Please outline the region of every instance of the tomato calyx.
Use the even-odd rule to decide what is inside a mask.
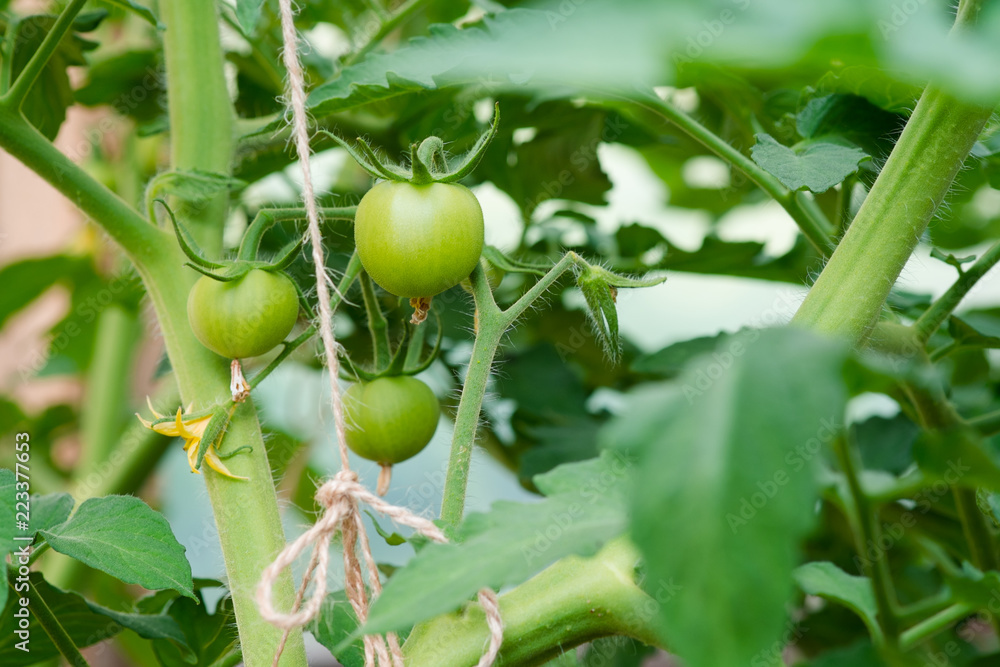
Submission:
[[[373,176],[378,179],[422,185],[433,183],[453,183],[461,180],[470,174],[478,165],[496,134],[499,126],[499,104],[496,104],[490,128],[482,134],[470,150],[451,164],[446,157],[444,151],[444,143],[440,137],[432,136],[411,145],[410,168],[379,158],[372,147],[362,138],[357,138],[354,145],[331,132],[324,132],[348,152],[351,157],[364,169]]]
[[[382,377],[414,376],[428,369],[438,355],[443,338],[443,331],[439,316],[434,312],[438,327],[436,339],[430,353],[421,360],[424,346],[425,328],[410,324],[406,324],[400,341],[393,352],[389,363],[383,368],[367,369],[353,361],[345,351],[342,379],[354,382],[371,382]]]
[[[273,219],[262,218],[249,227],[241,243],[237,259],[216,261],[207,258],[189,231],[177,220],[169,206],[161,199],[156,199],[166,210],[173,226],[181,250],[189,260],[185,265],[217,281],[228,282],[241,279],[251,271],[258,269],[270,272],[281,272],[290,265],[302,248],[304,237],[290,243],[280,250],[276,259],[270,262],[260,260],[256,258],[263,233],[274,223]]]

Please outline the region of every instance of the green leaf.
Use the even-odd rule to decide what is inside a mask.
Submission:
[[[60,282],[74,283],[79,279],[83,279],[88,270],[87,261],[81,258],[58,255],[19,261],[0,268],[0,285],[17,285],[17,289],[0,290],[0,326],[4,325],[9,318],[43,294],[47,289]]]
[[[633,361],[630,368],[633,372],[645,375],[653,375],[665,378],[671,378],[681,373],[688,364],[695,358],[701,355],[713,352],[729,338],[731,334],[724,332],[713,336],[700,337],[672,344],[656,352],[643,355]]]
[[[403,536],[396,532],[390,534],[382,528],[373,514],[365,509],[365,512],[371,520],[379,536],[383,538],[388,545],[393,546],[397,546],[403,544],[407,541]]]
[[[404,629],[415,623],[458,608],[484,587],[497,588],[521,583],[554,561],[571,554],[592,555],[605,542],[621,534],[626,524],[624,490],[631,468],[623,457],[606,453],[600,459],[564,465],[534,479],[538,487],[551,495],[540,503],[496,502],[488,514],[470,514],[461,525],[457,543],[429,544],[390,579],[371,609],[364,633],[380,633]]]
[[[676,382],[655,385],[634,394],[627,410],[601,433],[603,442],[638,458],[633,482],[631,535],[645,557],[650,582],[673,578],[682,587],[676,600],[659,608],[660,627],[667,642],[691,667],[733,667],[750,664],[757,652],[778,640],[786,625],[786,607],[792,592],[792,572],[799,558],[799,543],[813,526],[819,485],[813,467],[840,427],[847,394],[840,378],[848,350],[838,342],[791,328],[753,332],[739,349],[722,357],[699,357]]]
[[[0,469],[0,560],[19,546],[19,542],[13,539],[15,535],[23,537],[24,532],[16,530],[15,487],[16,478],[14,471],[7,469]]]
[[[1000,337],[980,333],[977,329],[959,317],[952,315],[948,321],[948,331],[950,336],[960,345],[964,347],[968,347],[994,349],[1000,348]]]
[[[821,193],[840,183],[848,176],[856,172],[860,163],[868,159],[867,154],[859,148],[821,140],[805,141],[791,148],[783,146],[768,134],[758,134],[756,143],[751,150],[753,160],[793,191],[804,190]]]
[[[237,0],[236,5],[236,16],[245,36],[252,36],[255,31],[264,4],[264,0]]]
[[[159,21],[151,9],[133,0],[101,0],[103,3],[120,8],[135,14],[159,30],[164,30],[165,26]]]
[[[216,195],[228,190],[245,187],[246,183],[239,179],[223,174],[196,169],[189,170],[172,170],[161,173],[152,179],[147,189],[147,202],[165,194],[170,194],[192,204],[204,203]]]
[[[913,108],[922,90],[921,86],[895,79],[886,71],[876,67],[852,65],[828,72],[818,81],[817,88],[821,91],[835,93],[846,93],[866,98],[875,105],[890,112],[909,113]]]
[[[884,667],[885,662],[869,640],[864,640],[849,647],[826,652],[808,664],[812,667]]]
[[[169,639],[155,639],[152,644],[157,657],[163,667],[210,667],[220,664],[239,664],[239,652],[236,620],[231,598],[227,596],[222,599],[213,613],[206,605],[199,590],[197,599],[182,598],[174,599],[164,611],[175,620],[186,639],[184,643]]]
[[[364,651],[362,639],[356,636],[346,647],[341,648],[341,644],[355,633],[358,628],[357,618],[343,590],[326,595],[319,614],[308,628],[318,642],[332,652],[339,663],[345,667],[364,667]]]
[[[863,620],[873,636],[880,637],[881,632],[877,618],[877,609],[871,582],[867,577],[854,576],[845,572],[831,562],[812,562],[799,567],[794,573],[795,580],[803,592],[837,602],[849,608]]]
[[[81,648],[95,644],[115,636],[122,630],[122,625],[91,609],[84,598],[73,592],[63,591],[47,583],[40,572],[32,572],[29,576],[31,584],[50,609],[75,645]],[[18,667],[37,664],[60,656],[59,652],[33,614],[29,614],[29,625],[27,631],[30,637],[30,653],[18,649],[15,645],[23,640],[15,634],[19,619],[14,616],[16,609],[20,609],[19,598],[25,595],[27,591],[21,591],[9,597],[6,607],[0,615],[0,663],[7,667]]]
[[[39,532],[53,549],[128,583],[137,584],[151,590],[170,588],[193,597],[191,568],[184,555],[185,548],[177,542],[166,519],[138,498],[127,496],[108,496],[86,500],[67,522]]]
[[[855,438],[859,448],[863,464],[866,469],[887,471],[896,475],[902,474],[913,462],[913,446],[920,432],[920,428],[904,414],[901,413],[891,418],[886,418],[879,416],[872,417],[855,427]]]
[[[67,493],[55,493],[44,495],[32,495],[31,500],[31,510],[30,523],[32,532],[49,529],[66,521],[69,517],[75,504],[73,497]]]
[[[97,604],[90,601],[85,601],[88,607],[93,611],[115,621],[125,628],[133,631],[144,639],[168,639],[186,645],[186,637],[175,619],[165,614],[147,614],[117,611]]]
[[[78,33],[93,31],[108,13],[102,10],[78,15],[74,21],[71,31],[64,37],[33,85],[22,106],[23,115],[48,139],[54,139],[66,116],[66,109],[73,104],[73,93],[67,72],[68,67],[86,65],[85,52],[95,49],[99,44],[81,38]],[[13,40],[14,47],[11,63],[12,82],[24,68],[54,25],[57,17],[52,14],[26,16],[17,22]]]
[[[110,105],[119,114],[131,117],[144,124],[153,121],[164,115],[166,93],[160,52],[150,49],[136,49],[113,55],[91,65],[86,72],[86,83],[75,91],[75,100],[86,106]]]
[[[947,431],[924,432],[916,441],[913,447],[914,457],[920,469],[935,479],[941,479],[952,485],[958,485],[968,488],[987,487],[993,490],[1000,490],[1000,462],[994,454],[988,450],[981,436],[971,428],[957,428]]]

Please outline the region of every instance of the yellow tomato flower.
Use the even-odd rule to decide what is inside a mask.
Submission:
[[[150,410],[156,418],[153,422],[148,421],[136,414],[144,426],[156,432],[166,436],[183,438],[185,442],[184,449],[187,455],[192,472],[201,473],[195,468],[199,448],[202,437],[212,417],[211,414],[187,420],[183,419],[182,409],[178,408],[174,419],[167,418],[155,411],[150,404]],[[229,478],[243,480],[249,478],[233,475],[222,462],[215,450],[214,445],[211,445],[205,455],[204,459],[212,469]]]

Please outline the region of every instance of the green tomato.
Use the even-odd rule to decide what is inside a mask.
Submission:
[[[371,382],[354,384],[345,392],[343,400],[347,430],[346,444],[359,456],[386,466],[404,461],[418,454],[430,441],[436,431],[440,410],[438,401],[428,386],[421,381],[407,376],[379,378]]]
[[[190,292],[187,307],[190,325],[197,339],[209,349],[229,359],[238,359],[261,355],[282,342],[291,331],[297,319],[299,307],[298,294],[292,281],[283,273],[254,269],[241,278],[227,282],[218,281],[206,276],[200,278]]]
[[[360,259],[366,271],[377,284],[394,295],[407,298],[433,296],[458,284],[474,270],[481,254],[484,241],[484,226],[482,210],[474,194],[462,185],[437,183],[423,185],[395,182],[383,182],[372,188],[360,201],[355,218],[355,242]]]

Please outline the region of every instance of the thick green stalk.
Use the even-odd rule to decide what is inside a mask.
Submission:
[[[658,602],[647,595],[634,583],[634,570],[638,556],[632,545],[622,538],[608,544],[593,558],[568,557],[559,561],[528,581],[500,597],[500,610],[504,623],[504,642],[497,664],[524,667],[540,665],[573,647],[600,637],[616,635],[632,637],[653,646],[662,645],[655,628],[658,615]],[[471,605],[467,610],[438,617],[416,627],[405,642],[404,651],[407,667],[466,667],[477,663],[489,638],[484,614],[479,605]]]
[[[273,481],[252,399],[248,399],[236,412],[226,435],[227,445],[250,445],[252,450],[226,462],[233,474],[249,477],[248,481],[231,480],[207,469],[204,474],[220,538],[245,662],[250,667],[271,664],[282,632],[261,618],[253,598],[262,571],[286,545]],[[171,156],[174,169],[198,169],[227,174],[232,159],[233,141],[233,113],[226,90],[216,4],[199,0],[167,0],[161,4],[161,18],[167,27],[164,37],[171,133]],[[182,259],[176,244],[171,244],[169,272],[160,273],[149,287],[183,399],[199,410],[229,400],[229,375],[226,361],[205,349],[194,337],[186,317],[186,296],[194,277],[190,271],[181,272]],[[223,194],[201,207],[183,206],[176,208],[204,249],[213,254],[220,247],[228,196]],[[306,665],[301,631],[292,631],[280,664]],[[276,606],[289,609],[295,596],[290,573],[284,574],[275,585]],[[251,520],[254,530],[246,529]]]
[[[94,179],[68,158],[24,119],[19,113],[0,107],[0,147],[51,184],[88,216],[100,225],[124,250],[144,278],[148,275],[145,271],[147,266],[156,263],[163,245],[172,243],[170,235],[149,223],[122,199]]]
[[[978,282],[1000,259],[1000,242],[997,242],[988,249],[972,266],[965,270],[947,291],[929,307],[927,311],[914,323],[913,327],[918,340],[925,344],[956,308],[968,293]]]
[[[117,304],[111,304],[98,315],[94,355],[87,378],[85,399],[81,412],[82,457],[78,466],[78,470],[90,470],[106,459],[117,443],[123,423],[132,374],[131,369],[135,346],[139,337],[140,327],[136,314]]]
[[[229,174],[234,148],[234,116],[224,75],[224,62],[219,35],[219,20],[215,3],[198,0],[166,0],[160,4],[161,19],[167,28],[163,33],[168,95],[168,107],[171,132],[171,165],[176,170],[196,169],[225,174]],[[178,203],[174,209],[210,256],[221,248],[221,230],[226,214],[228,194],[222,193],[206,203],[195,206]]]
[[[846,337],[856,342],[863,341],[878,321],[886,298],[923,232],[940,205],[991,113],[991,109],[960,102],[935,87],[929,87],[924,93],[891,154],[860,210],[794,318],[795,323],[823,332]]]

